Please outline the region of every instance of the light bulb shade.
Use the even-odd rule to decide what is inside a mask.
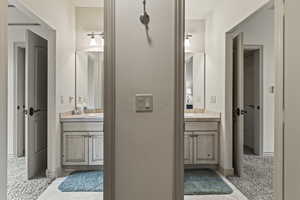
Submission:
[[[189,38],[185,38],[185,47],[190,47],[191,43]]]
[[[101,37],[101,45],[104,46],[104,42],[105,42],[103,37]]]
[[[94,37],[92,37],[90,41],[90,46],[96,46],[97,44],[96,38]]]

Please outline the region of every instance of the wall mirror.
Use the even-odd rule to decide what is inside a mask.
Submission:
[[[76,84],[75,82],[76,88],[76,107],[79,108],[92,110],[95,109],[103,109],[103,100],[104,78],[104,58],[103,52],[96,50],[84,50],[76,52]]]
[[[204,110],[205,108],[205,81],[206,83],[205,76],[205,54],[203,53],[196,53],[188,52],[190,53],[185,53],[185,109],[188,110]]]

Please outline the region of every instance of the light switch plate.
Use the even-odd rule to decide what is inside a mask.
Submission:
[[[151,94],[136,94],[136,112],[152,112],[153,110],[153,95]]]

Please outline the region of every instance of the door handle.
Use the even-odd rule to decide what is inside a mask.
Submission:
[[[34,108],[30,107],[29,111],[29,115],[32,116],[36,113],[41,111],[40,110],[40,109],[35,110]]]
[[[255,109],[255,105],[247,105],[247,107],[254,109]]]
[[[244,115],[247,114],[247,111],[239,108],[237,108],[234,113],[238,116]]]

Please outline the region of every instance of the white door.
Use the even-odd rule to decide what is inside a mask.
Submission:
[[[104,134],[103,132],[101,133],[90,133],[89,144],[89,165],[103,165],[104,163]]]
[[[63,165],[88,165],[89,163],[89,134],[85,132],[81,133],[82,132],[65,132],[63,137]]]
[[[16,55],[17,77],[17,126],[17,157],[21,157],[25,155],[25,116],[24,112],[25,106],[25,48],[19,47],[18,46],[16,50],[17,56]]]
[[[47,90],[47,75],[48,69],[47,62],[47,41],[31,31],[27,30],[26,34],[26,91],[27,89],[26,96],[27,114],[26,119],[27,123],[26,138],[26,148],[27,174],[29,179],[31,179],[45,171],[47,167]]]
[[[193,133],[191,132],[185,132],[184,135],[184,164],[193,164]]]
[[[243,149],[244,143],[243,139],[244,131],[244,116],[245,112],[244,107],[244,58],[243,37],[243,33],[239,33],[233,40],[233,144],[234,142],[233,149],[233,157],[234,155],[233,163],[236,176],[241,176],[242,164]]]

